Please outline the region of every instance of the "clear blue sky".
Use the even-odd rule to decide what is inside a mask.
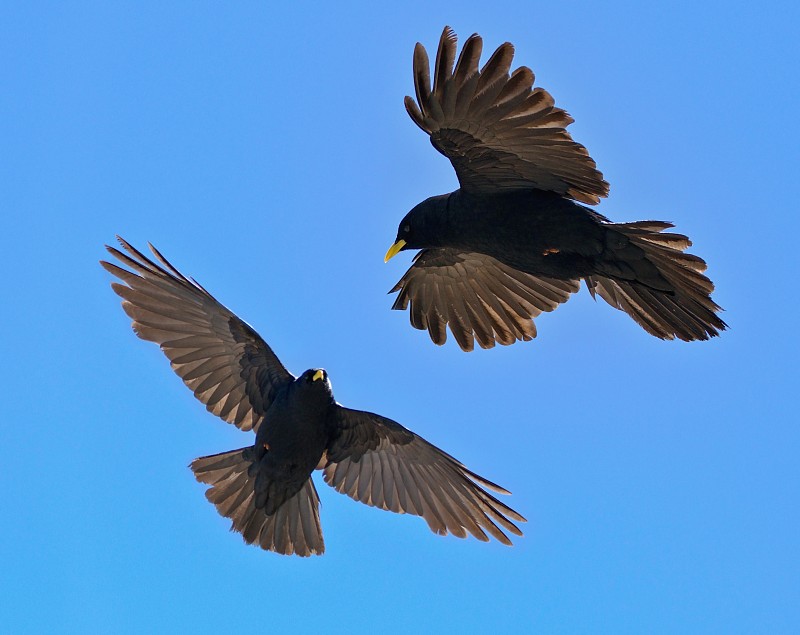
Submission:
[[[800,633],[800,432],[797,421],[798,211],[798,20],[797,3],[707,3],[575,2],[564,5],[523,0],[504,3],[405,2],[378,9],[374,3],[4,3],[0,9],[0,201],[5,220],[2,243],[2,381],[6,402],[0,434],[2,505],[0,528],[0,631],[17,633],[270,632],[363,632],[720,633]],[[410,255],[382,263],[402,215],[420,199],[455,188],[454,172],[405,114],[401,99],[413,90],[410,65],[415,41],[434,47],[445,23],[464,39],[475,30],[485,37],[485,53],[507,40],[576,122],[571,129],[611,182],[611,196],[599,209],[616,220],[667,219],[693,238],[695,252],[705,258],[731,330],[713,342],[660,342],[585,291],[539,321],[536,342],[464,355],[452,341],[439,349],[395,311],[386,293],[406,269]],[[246,546],[208,502],[186,466],[193,458],[249,444],[251,438],[209,415],[174,375],[156,346],[136,339],[98,262],[117,232],[138,246],[150,241],[258,330],[295,374],[319,365],[328,369],[339,402],[393,417],[515,493],[508,502],[530,519],[514,548],[432,535],[422,520],[368,508],[320,484],[327,555],[310,559],[283,557]]]

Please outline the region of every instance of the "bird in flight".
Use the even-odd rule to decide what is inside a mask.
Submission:
[[[319,499],[311,476],[314,470],[323,470],[323,480],[334,489],[368,505],[423,517],[436,534],[466,537],[468,533],[485,542],[491,536],[506,545],[512,544],[505,532],[519,536],[523,533],[511,520],[525,522],[524,518],[486,491],[510,493],[466,468],[463,464],[398,423],[380,415],[341,406],[334,399],[329,378],[324,369],[309,369],[296,378],[286,369],[266,342],[249,326],[192,279],[181,274],[151,245],[157,263],[150,259],[118,237],[124,252],[107,245],[108,252],[128,269],[102,260],[101,265],[124,283],[111,283],[139,338],[157,343],[178,375],[210,412],[244,431],[255,431],[254,445],[197,459],[190,465],[197,480],[210,486],[205,495],[248,543],[279,553],[306,556],[325,552],[319,516]]]
[[[523,65],[509,74],[514,52],[511,43],[502,44],[479,70],[482,40],[476,33],[467,39],[456,62],[457,37],[449,27],[445,27],[437,50],[432,87],[428,54],[419,42],[414,51],[413,69],[416,99],[405,97],[405,106],[413,121],[430,136],[431,144],[452,162],[461,187],[449,194],[430,197],[412,209],[399,224],[396,240],[385,256],[386,262],[402,250],[419,249],[410,268],[390,292],[398,292],[392,309],[409,310],[412,326],[427,331],[435,344],[445,343],[448,326],[462,350],[473,351],[475,339],[483,349],[536,337],[533,318],[566,302],[583,279],[593,297],[597,294],[613,307],[624,311],[653,336],[663,339],[706,340],[728,327],[716,314],[721,309],[710,297],[714,285],[704,274],[706,262],[684,251],[692,244],[685,235],[665,231],[674,225],[663,221],[613,222],[586,206],[597,204],[610,188],[583,145],[576,143],[565,129],[573,120],[542,87],[533,88],[534,73]]]

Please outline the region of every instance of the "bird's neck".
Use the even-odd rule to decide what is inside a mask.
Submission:
[[[424,227],[424,247],[436,247],[453,246],[453,242],[457,237],[458,233],[456,229],[459,221],[457,206],[453,205],[454,198],[458,191],[446,195],[434,197],[425,202],[423,227]]]

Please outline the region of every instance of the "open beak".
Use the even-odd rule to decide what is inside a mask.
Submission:
[[[323,370],[321,369],[316,370],[316,371],[312,377],[312,381],[316,381],[324,378],[325,375]]]
[[[406,244],[406,240],[399,240],[390,247],[385,256],[384,262],[387,262],[404,248]]]

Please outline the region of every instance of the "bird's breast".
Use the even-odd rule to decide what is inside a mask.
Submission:
[[[327,418],[325,413],[310,407],[306,404],[288,399],[274,402],[258,431],[256,439],[256,452],[269,454],[269,461],[281,466],[310,474],[320,460],[328,441]]]

